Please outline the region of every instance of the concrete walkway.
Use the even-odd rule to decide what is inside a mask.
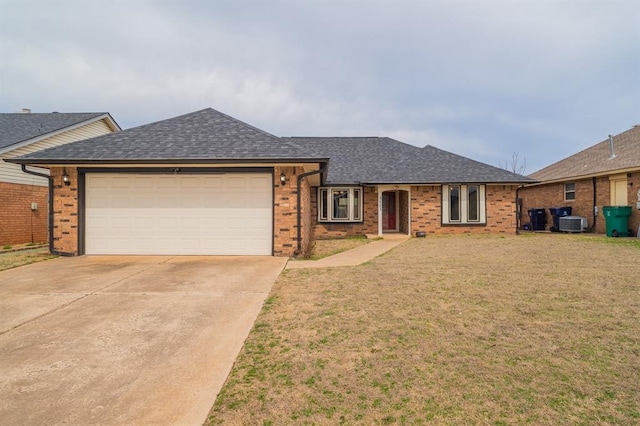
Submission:
[[[319,268],[360,265],[381,255],[392,249],[410,238],[407,234],[385,234],[383,238],[344,252],[318,260],[291,260],[286,264],[286,269],[315,268]],[[378,238],[378,235],[367,237],[373,239]]]

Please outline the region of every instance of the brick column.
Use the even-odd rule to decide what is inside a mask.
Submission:
[[[289,257],[293,255],[297,247],[297,175],[303,172],[302,168],[277,166],[274,170],[274,255]],[[280,177],[283,172],[287,180],[285,184],[281,186]]]
[[[55,167],[51,169],[51,175],[54,179],[53,200],[53,244],[54,250],[63,254],[78,255],[78,177],[77,168],[66,167],[66,171],[70,179],[71,185],[64,185],[63,180],[64,168]]]

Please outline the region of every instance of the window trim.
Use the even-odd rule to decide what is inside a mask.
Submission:
[[[441,223],[444,225],[486,225],[486,184],[448,184],[442,185],[442,210]],[[478,206],[477,206],[478,220],[469,220],[469,187],[476,187],[478,196]],[[459,219],[455,220],[451,219],[451,189],[459,188]]]
[[[564,201],[575,201],[576,197],[576,183],[574,182],[567,182],[563,184],[564,196]],[[573,185],[573,189],[568,191],[567,186],[569,185]],[[573,198],[568,198],[567,195],[569,194],[573,194]]]
[[[317,200],[318,222],[333,223],[347,223],[362,222],[363,218],[364,192],[362,187],[318,187]],[[334,192],[342,192],[347,191],[347,218],[338,218],[334,217]],[[355,204],[356,198],[359,203]]]
[[[466,191],[467,199],[467,206],[466,210],[467,214],[467,221],[471,223],[476,223],[480,222],[481,216],[481,208],[480,189],[480,185],[474,185],[467,185]],[[470,196],[469,198],[471,188],[475,188],[476,200],[477,198],[475,213],[477,219],[471,219],[471,209]]]

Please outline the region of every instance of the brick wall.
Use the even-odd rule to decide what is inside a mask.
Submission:
[[[413,186],[411,189],[411,202],[412,214],[411,221],[412,225],[411,228],[413,233],[420,231],[432,234],[439,233],[441,226],[441,186]]]
[[[71,186],[64,185],[62,179],[64,168],[51,168],[51,175],[54,179],[54,186],[53,209],[54,210],[53,241],[54,250],[63,254],[78,255],[78,176],[76,168],[67,167],[66,170],[70,178]]]
[[[573,180],[567,182],[575,182],[576,192],[576,199],[572,201],[564,201],[564,182],[522,188],[519,193],[520,197],[523,201],[523,224],[529,222],[527,211],[533,208],[544,208],[547,219],[547,230],[552,226],[552,218],[548,209],[552,207],[572,206],[572,215],[586,217],[588,221],[588,226],[593,228],[593,178]],[[610,205],[610,182],[608,176],[596,177],[596,204],[598,208],[598,214],[596,220],[595,232],[601,234],[606,233],[606,224],[602,207]],[[636,172],[627,177],[628,187],[627,201],[632,207],[632,213],[629,219],[629,227],[636,233],[640,224],[640,212],[637,208],[636,204],[638,200],[637,192],[640,188],[640,173]]]
[[[0,247],[7,245],[48,242],[48,186],[43,187],[30,185],[7,183],[0,182]],[[37,211],[31,211],[31,202],[37,203]]]
[[[502,234],[515,233],[516,225],[516,219],[515,196],[516,186],[506,185],[486,185],[486,225],[441,225],[441,199],[442,195],[441,186],[437,186],[415,186],[411,188],[412,206],[412,233],[419,231],[424,231],[428,234],[456,234],[497,233]]]
[[[486,203],[487,225],[441,225],[441,186],[411,186],[411,232],[424,231],[431,234],[476,233],[515,233],[516,224],[515,205],[515,194],[516,186],[495,185],[486,187]],[[314,227],[315,238],[331,238],[378,233],[377,210],[377,193],[374,187],[364,187],[364,223],[317,223],[317,188],[313,188],[311,192],[312,218],[316,223]],[[407,193],[399,190],[399,226],[400,232],[408,232],[408,227],[406,206],[407,204]]]

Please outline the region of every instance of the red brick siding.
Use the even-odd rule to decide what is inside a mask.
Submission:
[[[441,218],[441,211],[442,207],[441,200],[442,195],[441,186],[415,186],[411,188],[412,204],[412,232],[424,231],[430,234],[445,234],[510,233],[515,233],[516,226],[515,199],[516,186],[504,185],[486,185],[486,225],[442,225]]]
[[[54,186],[53,209],[54,210],[53,241],[54,250],[65,254],[78,255],[78,174],[76,168],[67,167],[66,170],[70,178],[71,186],[64,185],[62,181],[63,168],[51,168],[51,175],[54,179]]]
[[[411,186],[411,232],[424,231],[430,234],[487,233],[514,233],[516,225],[515,204],[515,194],[516,186],[498,185],[486,186],[486,203],[487,225],[441,225],[441,186]],[[364,214],[364,223],[317,223],[317,188],[312,188],[311,201],[313,209],[312,218],[316,223],[314,229],[316,238],[329,238],[378,233],[377,210],[377,194],[374,187],[365,187]],[[407,211],[407,192],[399,191],[399,216],[400,232],[408,232]]]
[[[48,242],[48,187],[0,182],[0,229],[0,246],[29,243]],[[37,203],[37,211],[31,211],[31,202]]]
[[[576,183],[576,199],[572,201],[564,201],[564,182],[521,188],[519,195],[523,202],[523,218],[522,223],[529,223],[527,211],[532,208],[546,208],[547,230],[552,226],[551,216],[548,209],[552,207],[572,206],[572,215],[587,217],[589,227],[593,227],[593,178],[577,180],[570,180],[566,182]],[[610,205],[610,183],[608,175],[596,178],[596,204],[598,208],[598,215],[596,221],[595,232],[601,234],[606,233],[606,225],[602,207]],[[640,188],[640,173],[636,172],[627,177],[628,187],[628,202],[632,207],[632,213],[629,219],[629,227],[636,233],[640,224],[640,212],[637,208],[636,204],[638,200],[637,192]]]

